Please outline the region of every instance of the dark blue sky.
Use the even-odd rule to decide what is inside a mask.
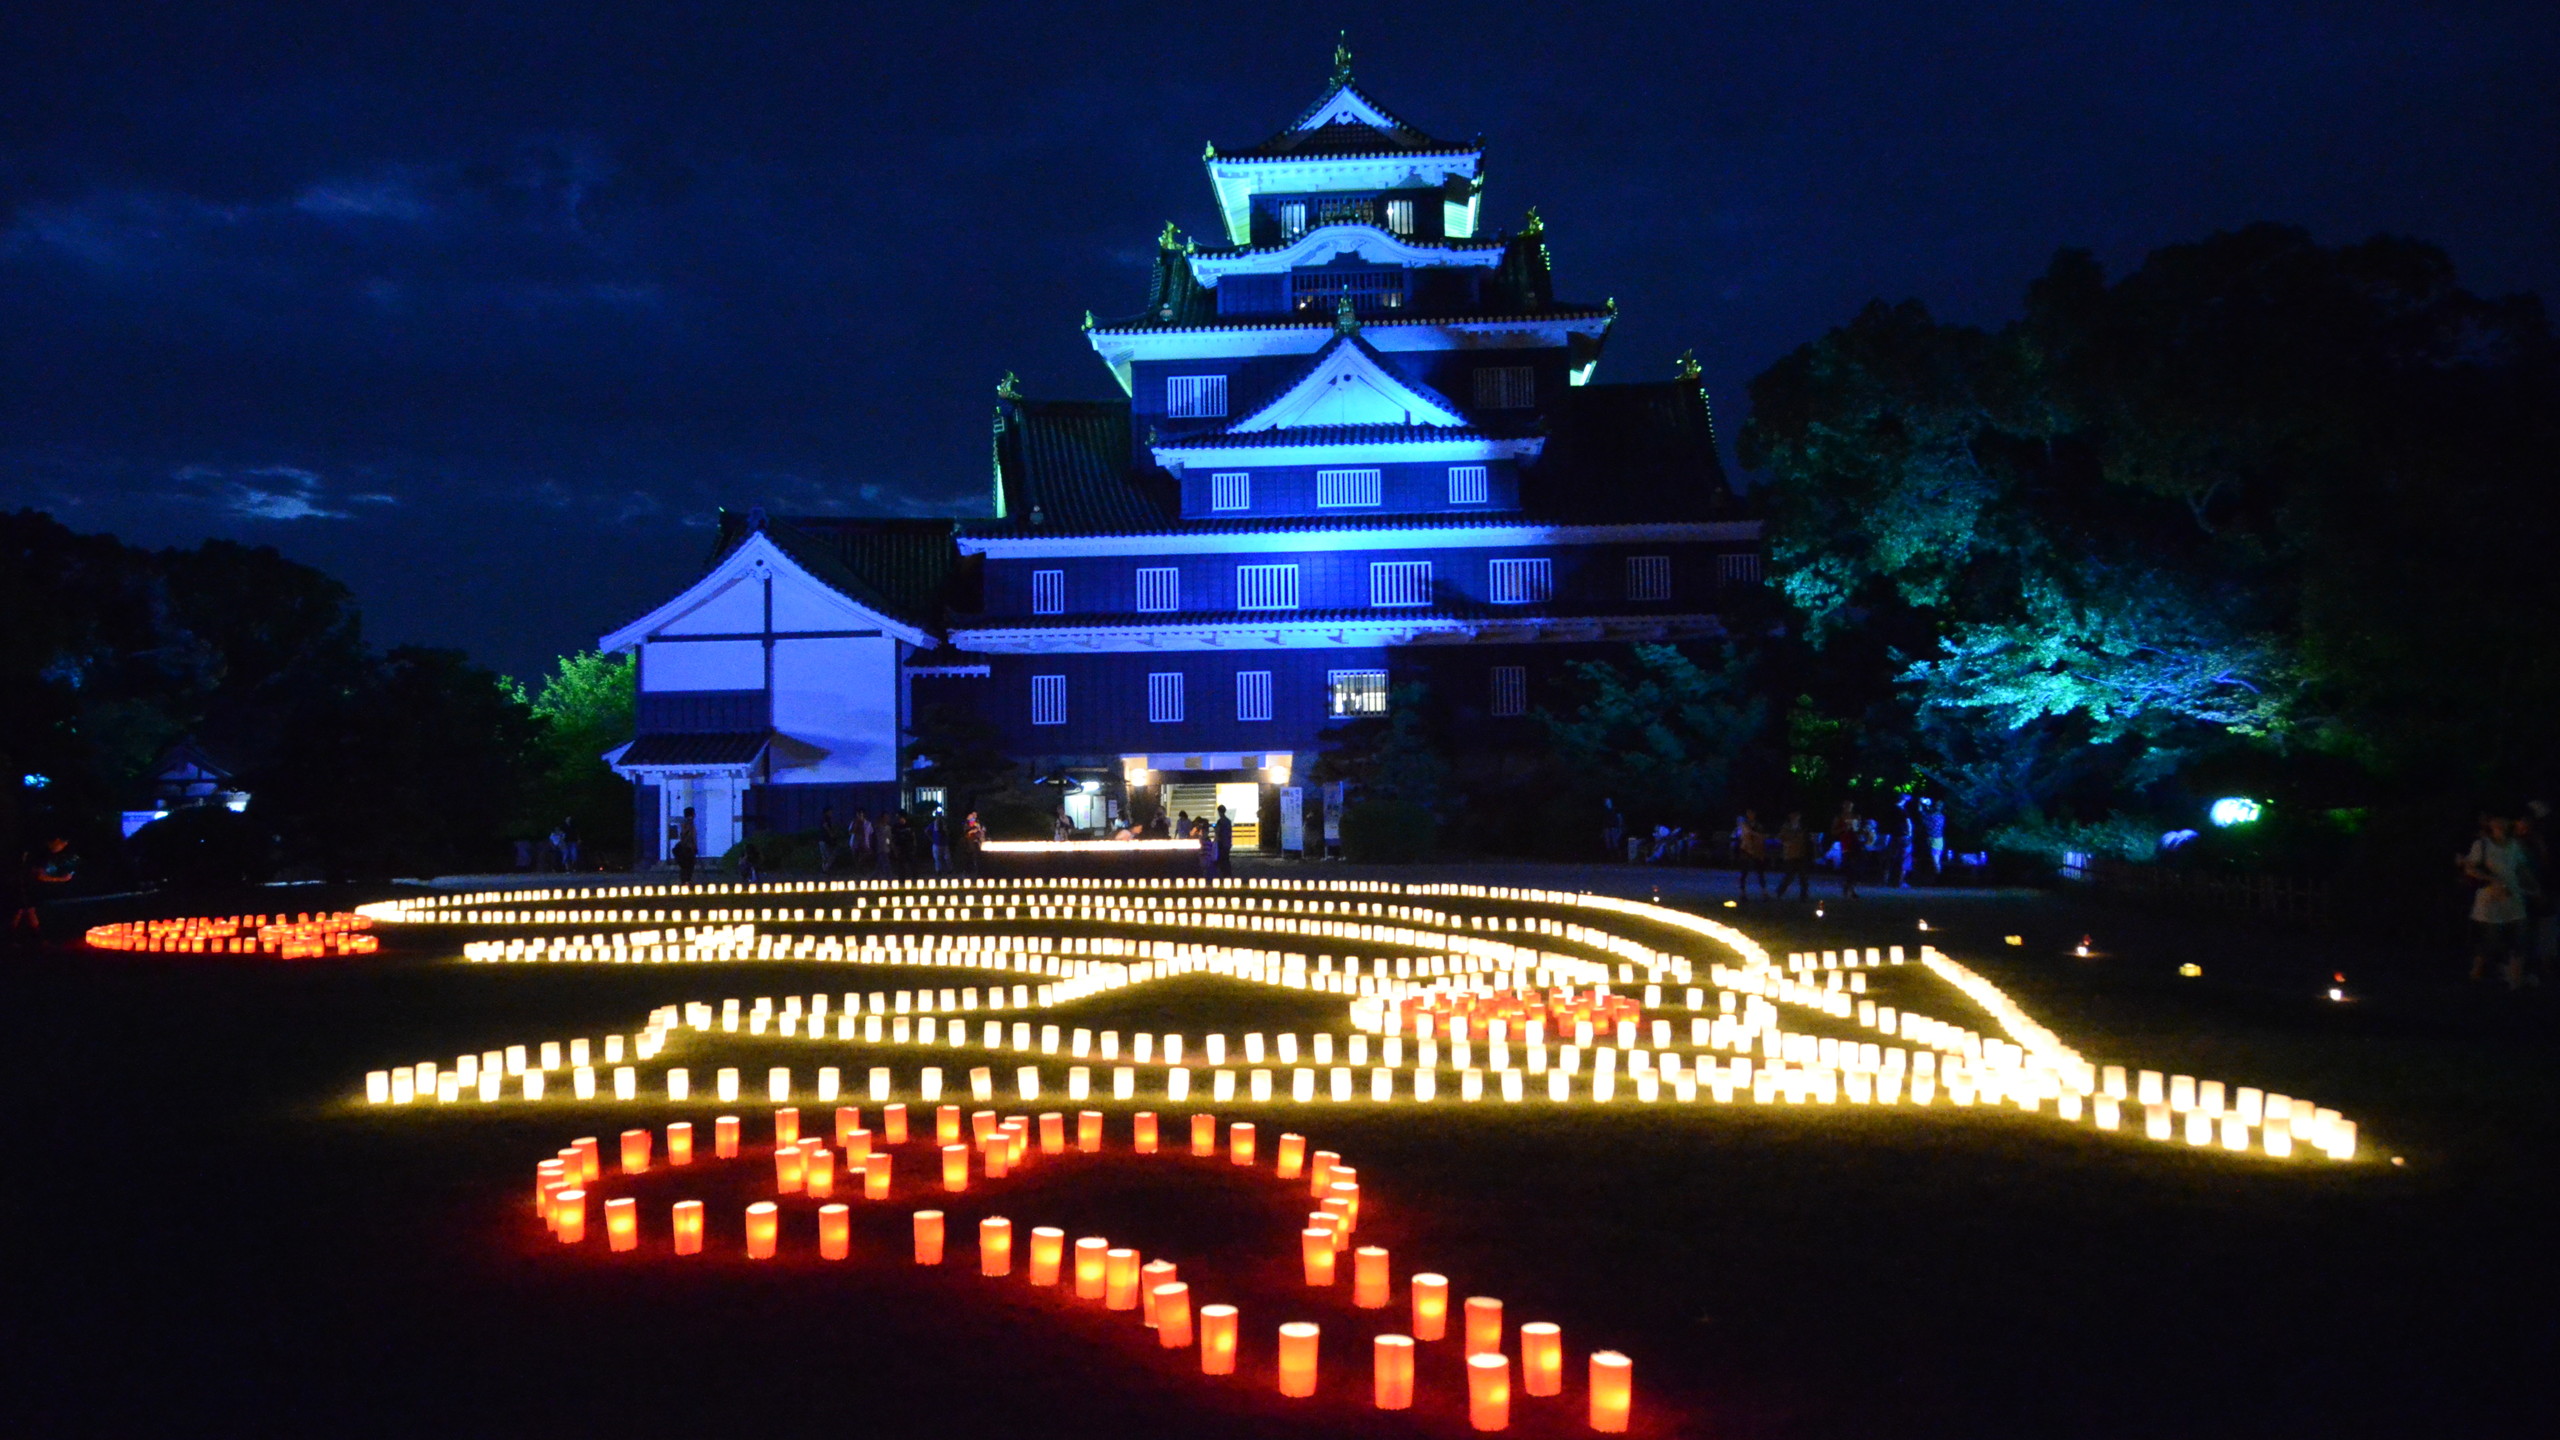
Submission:
[[[1751,375],[1871,299],[1917,297],[1947,316],[1996,322],[2059,245],[2090,246],[2119,271],[2151,248],[2262,218],[2302,223],[2330,242],[2400,231],[2444,244],[2475,290],[2554,290],[2560,260],[2560,7],[2552,4],[1880,3],[947,6],[376,3],[318,8],[20,3],[0,12],[0,500],[154,545],[222,535],[272,544],[351,583],[376,641],[455,644],[518,674],[661,601],[702,559],[714,506],[920,514],[985,503],[990,387],[1010,367],[1036,395],[1110,394],[1077,321],[1134,309],[1160,225],[1216,233],[1201,146],[1260,140],[1320,93],[1336,27],[1350,25],[1363,89],[1424,130],[1487,140],[1489,224],[1541,207],[1564,293],[1622,303],[1600,380],[1656,377],[1695,346],[1730,441]]]

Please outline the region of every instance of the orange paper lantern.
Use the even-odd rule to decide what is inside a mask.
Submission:
[[[946,1192],[957,1193],[967,1190],[969,1174],[967,1146],[953,1143],[942,1146],[943,1186]]]
[[[943,1262],[944,1240],[944,1214],[937,1210],[921,1210],[913,1213],[915,1262],[920,1265],[938,1265]]]
[[[1618,1352],[1602,1351],[1591,1354],[1589,1365],[1589,1423],[1592,1430],[1603,1433],[1622,1433],[1628,1429],[1632,1398],[1632,1367],[1629,1358]]]
[[[740,1150],[740,1122],[737,1116],[720,1116],[715,1121],[715,1157],[719,1159],[736,1159]]]
[[[799,1110],[795,1107],[780,1107],[773,1111],[774,1142],[777,1147],[791,1146],[799,1141]]]
[[[583,1182],[591,1183],[601,1178],[600,1144],[597,1137],[582,1137],[573,1141],[571,1147],[577,1154],[580,1168],[579,1177]]]
[[[689,1122],[671,1122],[667,1128],[667,1153],[670,1166],[689,1166],[693,1159],[693,1125]]]
[[[1276,1159],[1276,1177],[1283,1180],[1295,1180],[1301,1178],[1306,1156],[1304,1136],[1284,1132],[1279,1138]]]
[[[645,1129],[633,1129],[622,1132],[620,1138],[620,1159],[622,1174],[644,1174],[650,1168],[653,1137],[651,1132]]]
[[[1448,1282],[1445,1276],[1426,1272],[1414,1274],[1410,1281],[1413,1315],[1413,1334],[1417,1341],[1430,1342],[1445,1339],[1448,1310]]]
[[[1195,1114],[1190,1117],[1191,1143],[1191,1153],[1196,1157],[1208,1157],[1215,1154],[1217,1123],[1214,1114]]]
[[[1229,1144],[1231,1164],[1249,1167],[1255,1164],[1256,1138],[1255,1126],[1247,1122],[1235,1122],[1229,1126]]]
[[[1007,1137],[999,1134],[988,1137],[983,1143],[983,1169],[987,1179],[1003,1179],[1009,1174],[1011,1148]]]
[[[1481,1432],[1507,1430],[1509,1419],[1510,1383],[1508,1357],[1497,1352],[1470,1354],[1466,1361],[1469,1386],[1469,1417],[1471,1429]]]
[[[1149,1302],[1154,1314],[1160,1348],[1186,1348],[1191,1342],[1193,1330],[1187,1284],[1175,1281],[1159,1285],[1150,1292]]]
[[[902,1103],[893,1103],[884,1106],[882,1124],[886,1143],[892,1145],[904,1145],[908,1139],[908,1126],[907,1107]]]
[[[1309,1172],[1310,1193],[1312,1197],[1321,1199],[1327,1192],[1326,1188],[1330,1182],[1331,1171],[1340,1158],[1337,1152],[1320,1150],[1315,1152]]]
[[[1063,1231],[1053,1227],[1036,1227],[1031,1231],[1029,1255],[1029,1280],[1032,1285],[1044,1287],[1053,1286],[1058,1282],[1064,1247]]]
[[[538,1213],[543,1215],[548,1227],[551,1208],[551,1192],[566,1184],[565,1162],[557,1158],[541,1161],[537,1166],[536,1205]]]
[[[608,1200],[604,1206],[609,1249],[614,1252],[636,1251],[638,1244],[638,1229],[635,1199],[625,1197]]]
[[[676,1201],[672,1208],[673,1251],[678,1255],[695,1255],[702,1253],[704,1233],[704,1204],[698,1200]]]
[[[843,1260],[849,1257],[850,1227],[850,1214],[848,1206],[839,1203],[822,1206],[818,1214],[819,1254],[824,1260]]]
[[[991,1216],[982,1219],[979,1228],[982,1275],[993,1278],[1010,1274],[1012,1253],[1012,1228],[1010,1220],[1004,1217]]]
[[[1098,1237],[1081,1237],[1074,1244],[1074,1294],[1081,1299],[1106,1299],[1108,1240]]]
[[[1355,1251],[1354,1301],[1355,1307],[1367,1309],[1383,1309],[1389,1304],[1390,1276],[1388,1251],[1381,1247],[1365,1246]]]
[[[1157,1260],[1147,1263],[1140,1268],[1138,1280],[1139,1304],[1142,1321],[1148,1328],[1157,1328],[1159,1321],[1156,1311],[1156,1292],[1162,1287],[1178,1280],[1178,1267],[1171,1261]]]
[[[1408,1410],[1413,1403],[1415,1343],[1412,1337],[1383,1333],[1373,1341],[1374,1370],[1373,1387],[1375,1407],[1384,1410]]]
[[[805,1156],[803,1191],[811,1198],[824,1199],[832,1197],[835,1171],[834,1153],[822,1143],[813,1139],[801,1143]]]
[[[863,1161],[864,1195],[867,1200],[882,1200],[889,1197],[892,1174],[892,1156],[884,1152],[870,1155]]]
[[[1563,1358],[1559,1326],[1549,1322],[1528,1322],[1519,1328],[1523,1393],[1533,1397],[1551,1397],[1561,1394]]]
[[[936,1111],[936,1143],[942,1145],[957,1143],[960,1135],[960,1109],[955,1105],[940,1105]]]
[[[841,1138],[840,1143],[846,1154],[848,1169],[856,1168],[871,1154],[873,1137],[871,1131],[856,1127]]]
[[[1136,1113],[1133,1122],[1133,1148],[1136,1153],[1144,1155],[1158,1153],[1158,1117],[1152,1112],[1141,1111]]]
[[[745,1209],[746,1257],[752,1260],[772,1258],[776,1253],[779,1223],[778,1206],[774,1201],[752,1203]]]
[[[1066,1147],[1063,1113],[1052,1112],[1043,1114],[1039,1117],[1040,1149],[1043,1154],[1052,1155],[1062,1153]]]
[[[1106,1251],[1106,1308],[1112,1310],[1136,1310],[1139,1306],[1139,1285],[1141,1265],[1139,1252],[1132,1248],[1113,1248]]]
[[[861,1130],[860,1109],[853,1106],[838,1106],[835,1112],[834,1121],[835,1144],[840,1148],[851,1148],[851,1136]]]
[[[1501,1352],[1503,1342],[1503,1309],[1501,1300],[1487,1297],[1468,1297],[1464,1303],[1463,1353],[1470,1357],[1480,1354]]]
[[[999,1117],[994,1110],[980,1110],[971,1113],[971,1143],[976,1144],[983,1144],[986,1139],[998,1126]]]
[[[1334,1283],[1336,1271],[1336,1253],[1331,1229],[1323,1227],[1310,1227],[1302,1230],[1302,1267],[1306,1284],[1311,1287],[1328,1287]]]
[[[1238,1313],[1234,1306],[1221,1304],[1201,1306],[1198,1312],[1199,1337],[1202,1373],[1206,1375],[1228,1375],[1234,1373],[1236,1364]]]
[[[585,1191],[577,1188],[564,1188],[553,1193],[552,1229],[561,1244],[580,1244],[585,1237]]]
[[[1102,1149],[1104,1120],[1103,1111],[1086,1110],[1079,1113],[1077,1148],[1084,1153],[1097,1153]]]
[[[777,1192],[783,1194],[796,1194],[802,1192],[808,1155],[794,1144],[779,1147],[773,1152]]]
[[[1308,1322],[1290,1322],[1279,1326],[1278,1390],[1283,1397],[1310,1398],[1316,1393],[1318,1352],[1320,1334],[1318,1325]]]

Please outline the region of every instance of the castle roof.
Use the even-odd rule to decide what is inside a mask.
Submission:
[[[802,516],[760,520],[755,512],[720,511],[719,540],[710,562],[712,567],[760,527],[773,543],[817,580],[865,607],[925,630],[938,630],[951,605],[974,606],[974,597],[963,593],[975,571],[963,566],[953,541],[960,522],[945,518]]]
[[[1480,152],[1480,143],[1461,144],[1435,138],[1391,115],[1352,83],[1347,73],[1339,71],[1330,88],[1286,127],[1258,145],[1213,152],[1220,160],[1290,159],[1410,155],[1460,155]]]

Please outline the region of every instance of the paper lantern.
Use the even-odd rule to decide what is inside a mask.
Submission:
[[[1158,1153],[1158,1117],[1152,1112],[1140,1111],[1133,1118],[1133,1148],[1136,1153],[1144,1155]]]
[[[791,1146],[799,1141],[799,1110],[795,1107],[781,1107],[773,1111],[774,1142],[776,1146]]]
[[[1063,1113],[1049,1112],[1039,1116],[1040,1149],[1044,1155],[1062,1154],[1066,1146]]]
[[[1191,1152],[1196,1158],[1214,1156],[1216,1149],[1216,1120],[1213,1114],[1200,1113],[1190,1116]]]
[[[571,1187],[555,1190],[552,1197],[551,1228],[561,1244],[580,1244],[585,1237],[585,1193],[583,1189]]]
[[[856,1128],[840,1136],[839,1143],[845,1150],[848,1168],[857,1168],[871,1155],[872,1133],[866,1129]]]
[[[943,1263],[944,1241],[944,1213],[937,1210],[920,1210],[913,1213],[914,1253],[917,1265],[938,1265]]]
[[[835,1112],[834,1121],[835,1144],[840,1148],[850,1148],[852,1135],[861,1132],[861,1117],[859,1108],[852,1106],[838,1106]]]
[[[752,1260],[772,1258],[776,1252],[779,1225],[778,1206],[774,1201],[752,1203],[745,1209],[746,1257]]]
[[[889,1197],[892,1174],[892,1156],[883,1152],[867,1156],[863,1162],[864,1184],[864,1197],[868,1200],[883,1200]]]
[[[936,1144],[945,1146],[959,1142],[961,1111],[957,1105],[942,1105],[937,1107],[935,1114]]]
[[[693,1159],[693,1125],[689,1122],[671,1122],[667,1128],[667,1153],[669,1166],[686,1166],[691,1164]]]
[[[1311,1227],[1302,1230],[1302,1267],[1306,1284],[1311,1287],[1330,1287],[1336,1280],[1336,1247],[1333,1228],[1329,1227]]]
[[[1106,1297],[1109,1242],[1101,1237],[1081,1237],[1075,1241],[1073,1249],[1074,1294],[1081,1299],[1102,1299]]]
[[[1321,1199],[1327,1192],[1332,1169],[1340,1159],[1339,1154],[1331,1151],[1319,1150],[1314,1153],[1309,1173],[1310,1196]]]
[[[981,1220],[979,1230],[982,1275],[992,1277],[1009,1275],[1012,1263],[1012,1228],[1010,1220],[1004,1217],[989,1216]]]
[[[635,1199],[625,1197],[608,1200],[605,1205],[605,1220],[610,1251],[617,1252],[635,1251],[638,1244],[638,1229]]]
[[[1591,1354],[1589,1365],[1589,1425],[1594,1432],[1621,1433],[1628,1429],[1632,1398],[1632,1367],[1629,1358],[1618,1352],[1602,1351]]]
[[[1528,1322],[1519,1327],[1522,1391],[1531,1397],[1551,1397],[1562,1393],[1563,1354],[1559,1326],[1550,1322]]]
[[[941,1146],[943,1188],[949,1193],[958,1193],[967,1190],[969,1175],[969,1149],[964,1145],[953,1143]]]
[[[982,1165],[987,1179],[1004,1179],[1011,1170],[1011,1144],[1009,1135],[991,1135],[981,1142]]]
[[[1139,1252],[1132,1248],[1113,1248],[1106,1251],[1106,1277],[1105,1298],[1106,1308],[1112,1310],[1136,1310],[1139,1306],[1139,1289],[1141,1265]]]
[[[535,1197],[537,1212],[544,1216],[547,1224],[550,1210],[550,1192],[566,1184],[566,1162],[558,1158],[538,1162],[536,1192]]]
[[[821,1258],[829,1260],[843,1260],[849,1257],[850,1231],[850,1214],[848,1205],[837,1203],[820,1207],[818,1214],[819,1252]]]
[[[1234,1373],[1236,1364],[1238,1313],[1235,1306],[1219,1304],[1202,1306],[1197,1310],[1202,1374],[1207,1375],[1228,1375]]]
[[[1320,1333],[1317,1324],[1306,1322],[1290,1322],[1279,1326],[1278,1389],[1281,1396],[1293,1398],[1311,1397],[1316,1393],[1318,1352]]]
[[[1403,1410],[1412,1407],[1414,1387],[1414,1339],[1405,1335],[1383,1334],[1373,1340],[1373,1391],[1375,1407],[1384,1410]]]
[[[1077,1149],[1084,1153],[1097,1153],[1101,1150],[1103,1141],[1104,1114],[1099,1111],[1087,1110],[1079,1113],[1078,1122]]]
[[[734,1103],[739,1097],[739,1071],[735,1068],[723,1068],[717,1071],[717,1098],[723,1103]]]
[[[1170,1349],[1186,1348],[1192,1341],[1191,1310],[1187,1284],[1175,1281],[1155,1286],[1150,1295],[1160,1347]]]
[[[1389,1252],[1381,1247],[1365,1246],[1354,1251],[1355,1266],[1353,1303],[1360,1309],[1384,1309],[1389,1303],[1390,1281]]]
[[[783,1194],[801,1194],[805,1177],[807,1154],[794,1144],[777,1147],[773,1153],[777,1192]]]
[[[582,1137],[572,1142],[572,1147],[577,1153],[580,1179],[591,1184],[601,1177],[600,1142],[596,1137]]]
[[[1256,1138],[1255,1126],[1247,1122],[1235,1122],[1229,1126],[1230,1158],[1233,1165],[1251,1167],[1255,1162]]]
[[[1036,1227],[1030,1233],[1028,1278],[1031,1285],[1045,1287],[1054,1286],[1058,1283],[1064,1247],[1063,1231],[1053,1227]]]
[[[1510,1405],[1509,1357],[1498,1352],[1469,1354],[1466,1360],[1469,1396],[1469,1417],[1471,1429],[1480,1432],[1502,1431],[1508,1428]]]
[[[737,1116],[722,1116],[715,1119],[715,1157],[719,1159],[735,1159],[740,1151],[741,1122]]]
[[[1282,1180],[1296,1180],[1301,1178],[1306,1156],[1305,1137],[1291,1133],[1283,1133],[1279,1139],[1276,1160],[1276,1176]]]
[[[834,1153],[821,1142],[812,1139],[801,1142],[801,1148],[805,1153],[803,1192],[812,1199],[832,1198],[835,1173]]]
[[[1155,1260],[1140,1267],[1137,1283],[1142,1324],[1155,1329],[1159,1323],[1155,1308],[1157,1289],[1178,1280],[1178,1267],[1171,1261]]]
[[[672,1208],[673,1252],[678,1255],[695,1255],[702,1253],[704,1233],[704,1204],[698,1200],[676,1201]]]
[[[1503,1343],[1503,1308],[1500,1299],[1484,1297],[1468,1297],[1464,1303],[1463,1353],[1471,1357],[1483,1353],[1500,1351]]]
[[[1418,1342],[1433,1342],[1445,1338],[1448,1310],[1448,1281],[1445,1276],[1426,1272],[1413,1275],[1409,1283],[1411,1293],[1413,1317],[1413,1336]]]
[[[908,1139],[908,1122],[907,1107],[902,1103],[891,1103],[884,1107],[882,1121],[886,1145],[904,1145]]]

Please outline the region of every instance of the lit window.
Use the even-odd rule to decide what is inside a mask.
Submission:
[[[1211,475],[1211,509],[1217,511],[1238,511],[1250,508],[1250,472],[1224,472]]]
[[[1304,234],[1307,228],[1307,205],[1302,201],[1282,202],[1278,207],[1279,225],[1284,239],[1294,239]]]
[[[1527,366],[1490,366],[1474,371],[1475,405],[1481,409],[1517,409],[1535,406],[1534,370]]]
[[[1489,500],[1488,471],[1485,466],[1452,466],[1447,472],[1449,504],[1483,504]]]
[[[1382,471],[1375,469],[1319,470],[1316,476],[1316,500],[1319,507],[1376,507],[1382,502]]]
[[[1631,556],[1626,559],[1626,600],[1639,602],[1671,600],[1671,565],[1668,556]]]
[[[1517,717],[1525,714],[1527,709],[1526,666],[1491,666],[1490,714],[1497,717]]]
[[[1033,571],[1032,580],[1032,613],[1039,615],[1062,615],[1065,609],[1064,590],[1064,571],[1059,569]]]
[[[1387,227],[1391,232],[1400,236],[1410,236],[1414,229],[1414,203],[1408,199],[1388,200],[1386,207]]]
[[[1179,609],[1179,570],[1173,567],[1142,567],[1136,570],[1136,610],[1140,612],[1170,612]]]
[[[1167,412],[1172,418],[1217,418],[1227,415],[1227,377],[1223,375],[1171,376],[1166,380]]]
[[[1237,608],[1243,610],[1287,610],[1299,608],[1299,566],[1292,564],[1274,565],[1244,565],[1237,568]]]
[[[1243,671],[1236,675],[1236,720],[1241,721],[1269,721],[1272,717],[1273,671]]]
[[[1382,670],[1328,671],[1328,714],[1334,717],[1383,715],[1387,710],[1387,674]]]
[[[1530,559],[1499,559],[1489,562],[1489,598],[1493,603],[1506,604],[1540,603],[1552,598],[1552,563],[1546,558]]]
[[[1373,562],[1370,566],[1370,604],[1374,607],[1419,606],[1430,604],[1432,597],[1432,563],[1425,562]]]
[[[1035,725],[1060,725],[1066,723],[1066,676],[1059,675],[1035,675],[1030,677],[1031,723]]]
[[[1184,675],[1180,672],[1158,672],[1148,674],[1149,719],[1151,723],[1180,723],[1184,718]]]
[[[1754,553],[1730,553],[1718,555],[1718,579],[1725,584],[1756,584],[1761,580],[1762,572],[1761,557]]]

